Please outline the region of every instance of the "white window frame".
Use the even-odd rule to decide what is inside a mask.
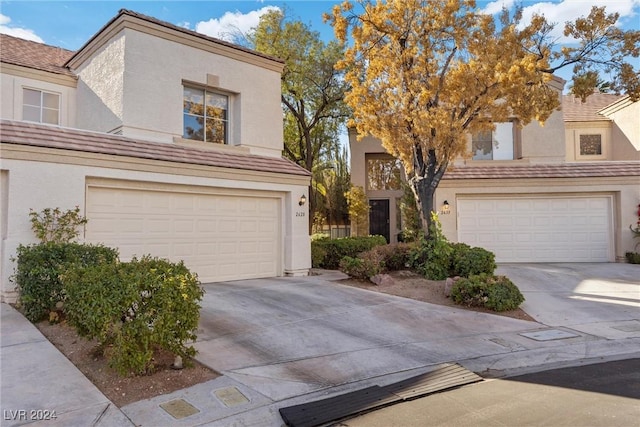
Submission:
[[[24,86],[21,93],[22,99],[22,120],[31,122],[55,125],[60,125],[61,121],[61,108],[62,94],[58,92],[49,91],[38,88]],[[44,94],[53,95],[57,97],[57,121],[58,122],[54,123],[43,121],[43,114],[44,110],[53,110],[52,108],[44,106]],[[40,104],[38,105],[26,104],[25,99],[25,91],[27,90],[41,93],[40,94]],[[25,117],[25,107],[39,108],[39,120],[30,120]]]
[[[491,158],[476,158],[476,154],[473,150],[473,135],[471,135],[472,160],[477,161],[487,161],[512,160],[516,159],[515,154],[516,141],[515,130],[515,122],[511,121],[506,122],[495,123],[495,128],[492,132],[492,150],[490,154]]]

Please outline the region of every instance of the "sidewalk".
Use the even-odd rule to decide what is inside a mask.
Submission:
[[[1,425],[6,427],[30,424],[40,421],[34,425],[59,426],[77,426],[120,427],[133,426],[132,422],[112,403],[60,352],[24,317],[10,305],[3,303],[0,306],[0,400],[2,412]]]

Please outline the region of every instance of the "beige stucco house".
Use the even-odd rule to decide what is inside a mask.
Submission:
[[[468,156],[454,161],[445,174],[436,192],[435,201],[444,233],[450,241],[484,247],[494,252],[498,262],[608,262],[623,261],[625,252],[633,250],[635,244],[628,225],[636,224],[640,192],[640,102],[632,103],[627,97],[596,93],[582,103],[571,96],[563,96],[562,109],[553,113],[543,127],[535,122],[521,128],[514,122],[496,124],[496,130],[488,134],[468,136]],[[402,220],[399,209],[401,168],[397,161],[387,154],[377,139],[368,136],[357,142],[357,134],[350,133],[352,183],[365,188],[370,204],[370,233],[385,235],[391,243],[396,241],[402,229]],[[560,94],[565,81],[554,79],[551,83]]]
[[[310,176],[306,170],[282,158],[283,134],[280,90],[283,61],[127,10],[122,10],[76,52],[1,35],[0,173],[1,287],[3,301],[15,298],[14,284],[10,282],[16,247],[36,241],[29,222],[29,211],[55,207],[71,209],[78,205],[89,221],[80,236],[83,241],[117,247],[123,260],[146,254],[182,261],[197,274],[202,282],[307,274],[311,262],[306,205],[299,203],[308,188]]]

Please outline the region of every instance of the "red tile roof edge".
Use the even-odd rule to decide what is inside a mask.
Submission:
[[[10,144],[41,147],[72,151],[131,157],[144,159],[166,161],[177,163],[189,164],[265,172],[280,173],[302,176],[311,176],[310,172],[288,159],[240,153],[231,153],[181,146],[171,143],[163,143],[139,140],[122,136],[69,128],[3,119],[0,123],[0,142]]]
[[[453,167],[445,172],[443,179],[448,180],[477,179],[506,179],[539,178],[568,178],[601,177],[640,176],[640,161],[600,161],[602,162],[566,163],[547,165],[538,164],[534,165],[510,166],[477,166]]]

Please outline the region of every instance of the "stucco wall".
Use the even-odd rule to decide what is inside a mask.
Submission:
[[[6,197],[7,215],[0,218],[7,226],[7,232],[3,242],[1,278],[1,291],[3,299],[10,300],[15,299],[14,284],[8,280],[15,268],[11,260],[18,245],[38,242],[31,229],[28,215],[31,208],[38,211],[48,207],[59,207],[64,210],[78,206],[85,213],[85,184],[87,177],[96,178],[108,178],[150,182],[218,187],[248,190],[259,190],[282,193],[282,206],[283,216],[281,226],[284,252],[281,264],[283,268],[282,274],[305,274],[310,267],[310,244],[307,219],[308,206],[298,206],[300,195],[307,193],[308,185],[284,184],[175,175],[78,165],[63,164],[35,161],[2,159],[3,197]]]
[[[229,144],[248,147],[253,154],[281,157],[283,136],[280,97],[280,73],[257,65],[213,53],[169,39],[154,36],[126,27],[79,68],[79,103],[92,113],[79,115],[79,127],[106,132],[115,130],[125,136],[170,143],[183,135],[183,82],[191,82],[216,89],[229,96]],[[210,82],[218,80],[216,86],[212,87]]]
[[[532,163],[559,163],[565,161],[565,139],[563,114],[562,111],[555,111],[543,125],[535,121],[522,128],[521,134],[522,142],[522,157]]]
[[[125,35],[121,32],[92,56],[90,60],[85,63],[75,71],[79,77],[77,95],[77,103],[80,107],[77,113],[77,128],[103,132],[110,132],[122,125],[124,116],[123,104],[124,94],[124,63]]]
[[[612,135],[611,122],[607,121],[595,121],[591,122],[567,122],[565,128],[566,157],[566,161],[570,162],[579,161],[613,160],[612,149],[614,145]],[[579,146],[580,136],[585,134],[601,134],[601,139],[602,155],[598,156],[580,156]]]
[[[609,117],[613,120],[612,133],[612,160],[640,160],[640,100],[630,105],[613,113]]]
[[[60,96],[60,125],[67,127],[75,127],[76,123],[76,88],[63,85],[57,84],[43,80],[38,80],[20,76],[13,75],[2,72],[0,76],[0,111],[0,118],[14,120],[23,120],[23,89],[26,88],[40,90],[57,94]]]

